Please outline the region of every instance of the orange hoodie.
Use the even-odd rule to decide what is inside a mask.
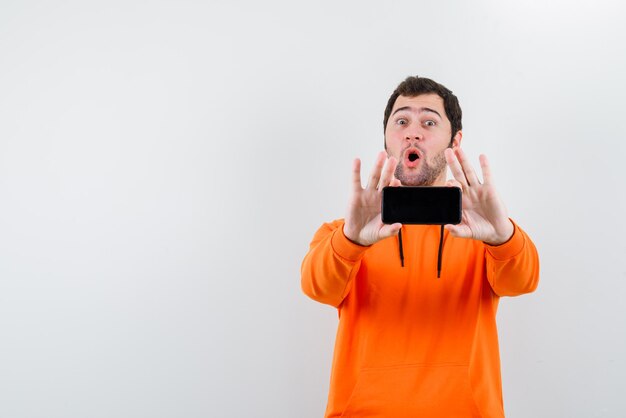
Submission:
[[[440,226],[405,225],[402,229],[403,267],[401,263],[398,237],[387,238],[369,247],[363,247],[349,241],[343,233],[343,219],[323,225],[316,233],[302,265],[302,289],[310,298],[339,308],[339,321],[331,377],[329,398],[325,417],[443,417],[448,418],[465,417],[504,418],[498,342],[495,317],[500,296],[513,296],[531,292],[537,287],[539,274],[538,254],[529,237],[516,225],[512,238],[500,246],[491,246],[479,241],[453,237],[444,231],[441,275],[437,279],[437,267]]]

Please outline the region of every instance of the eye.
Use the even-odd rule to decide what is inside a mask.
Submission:
[[[401,118],[397,120],[396,119],[396,124],[399,125],[406,125],[408,123],[406,119],[402,118]]]
[[[428,120],[423,123],[427,126],[431,127],[436,126],[436,122],[432,120]]]

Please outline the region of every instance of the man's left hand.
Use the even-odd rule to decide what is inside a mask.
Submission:
[[[483,182],[481,183],[463,151],[460,147],[445,149],[445,157],[455,179],[446,181],[446,185],[462,188],[462,219],[460,224],[444,226],[454,237],[470,238],[483,241],[490,245],[499,245],[509,240],[513,234],[514,227],[508,216],[506,209],[495,189],[488,161],[486,155],[480,155],[479,159],[483,177]]]

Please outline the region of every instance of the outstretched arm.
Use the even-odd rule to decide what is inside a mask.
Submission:
[[[462,188],[462,222],[457,225],[445,225],[453,236],[480,240],[486,243],[486,256],[487,278],[494,292],[500,296],[513,296],[531,292],[536,289],[539,279],[539,258],[536,248],[525,232],[512,222],[502,201],[496,191],[488,161],[484,154],[479,157],[484,181],[481,183],[462,149],[458,147],[445,150],[445,155],[455,179],[447,181],[447,185]]]
[[[301,271],[301,283],[304,293],[315,300],[338,307],[350,291],[354,279],[360,266],[360,261],[370,245],[378,241],[398,233],[402,224],[384,225],[381,220],[381,208],[382,188],[388,186],[399,186],[400,182],[393,177],[397,161],[393,158],[387,159],[385,153],[381,152],[376,159],[376,163],[371,172],[368,183],[364,189],[361,184],[360,160],[356,159],[353,164],[351,193],[345,219],[324,225],[318,230],[303,261]]]

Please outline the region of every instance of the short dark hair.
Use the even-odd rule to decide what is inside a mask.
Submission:
[[[414,97],[420,95],[433,93],[439,95],[443,100],[445,113],[451,124],[451,142],[458,131],[462,130],[462,112],[457,97],[446,87],[428,78],[416,76],[409,76],[402,82],[398,86],[389,98],[385,111],[383,124],[385,133],[388,120],[394,105],[397,99],[400,95],[410,97]]]

